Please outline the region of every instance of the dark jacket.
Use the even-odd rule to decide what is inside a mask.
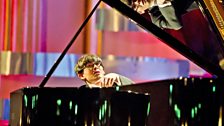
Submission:
[[[173,0],[170,5],[163,7],[161,7],[155,6],[150,9],[149,8],[149,12],[152,22],[156,25],[161,28],[172,29],[178,30],[179,29],[182,27],[181,18],[182,15],[191,10],[198,8],[196,3],[192,0]]]

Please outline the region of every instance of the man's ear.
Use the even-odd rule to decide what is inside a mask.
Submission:
[[[85,79],[85,76],[84,78],[83,73],[78,73],[78,77],[83,80]]]

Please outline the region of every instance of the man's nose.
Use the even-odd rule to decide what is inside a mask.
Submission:
[[[94,69],[99,67],[99,65],[95,64],[93,66]]]

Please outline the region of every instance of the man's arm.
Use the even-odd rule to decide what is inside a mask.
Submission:
[[[120,75],[119,76],[121,83],[121,85],[130,85],[136,83],[134,82],[130,79],[124,76]]]
[[[175,9],[174,6],[171,5],[173,4],[169,5],[163,7],[159,6],[159,9],[164,18],[167,23],[166,22],[166,26],[163,27],[165,28],[177,30],[179,30],[182,26],[179,15],[176,14],[178,14]]]
[[[151,10],[150,8],[149,12],[152,22],[153,23],[159,27],[162,28],[178,30],[179,29],[182,27],[181,23],[179,19],[179,15],[177,15],[177,13],[174,7],[171,3],[172,2],[165,2],[167,3],[156,5],[158,6],[154,6]]]

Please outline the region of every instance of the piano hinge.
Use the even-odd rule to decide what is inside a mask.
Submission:
[[[212,16],[212,18],[213,18],[216,25],[221,35],[223,40],[224,40],[224,21],[222,15],[224,14],[224,12],[223,3],[220,7],[220,4],[216,4],[221,2],[222,4],[222,0],[216,1],[216,2],[213,0],[208,0],[210,1],[205,1],[205,3],[208,9]],[[222,13],[223,13],[223,14],[219,14]]]

